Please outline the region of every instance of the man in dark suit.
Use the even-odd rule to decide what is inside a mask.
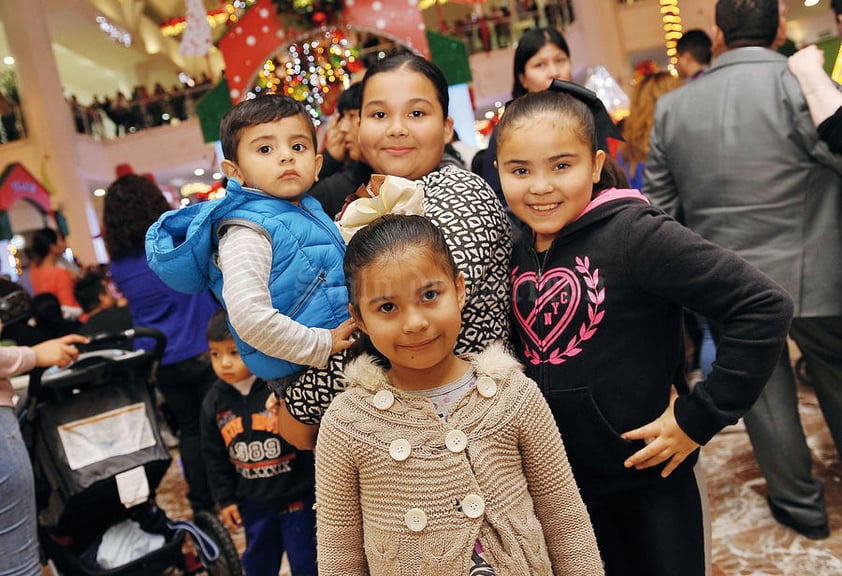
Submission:
[[[834,156],[819,138],[797,81],[788,70],[786,57],[769,49],[778,34],[780,25],[778,0],[718,0],[713,42],[726,48],[702,78],[664,96],[658,101],[642,189],[651,200],[706,238],[736,251],[786,288],[797,305],[790,334],[805,357],[819,401],[838,450],[842,450],[842,184],[842,156]],[[812,458],[799,419],[796,386],[786,350],[760,398],[744,420],[768,489],[768,502],[775,519],[810,538],[826,538],[829,532],[821,483],[811,473]]]

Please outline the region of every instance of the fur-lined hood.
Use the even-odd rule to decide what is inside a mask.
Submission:
[[[486,375],[497,381],[507,380],[513,371],[521,372],[522,366],[518,361],[507,349],[502,342],[497,341],[488,345],[486,349],[479,354],[466,354],[461,357],[471,363],[477,376]],[[392,386],[386,372],[373,356],[364,354],[346,364],[343,376],[343,380],[347,386],[360,386],[373,392]]]

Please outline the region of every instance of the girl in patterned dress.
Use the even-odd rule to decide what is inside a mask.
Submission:
[[[359,135],[361,148],[374,173],[387,176],[372,179],[373,183],[357,192],[356,197],[339,217],[340,228],[347,225],[349,210],[355,214],[368,213],[371,220],[385,210],[372,196],[380,189],[409,184],[418,196],[413,203],[422,207],[419,211],[443,232],[456,262],[466,281],[466,303],[463,313],[463,327],[456,344],[456,353],[477,353],[494,340],[508,340],[510,331],[510,310],[508,302],[508,264],[512,241],[509,222],[495,194],[481,177],[461,168],[445,154],[445,146],[453,135],[453,120],[447,114],[449,101],[446,78],[438,67],[421,57],[410,53],[401,53],[382,60],[367,71],[363,80]],[[299,449],[311,449],[321,414],[339,390],[323,386],[318,370],[309,370],[295,383],[280,391],[285,401],[279,407],[281,434]],[[341,370],[342,355],[335,355],[327,370]],[[355,209],[364,204],[367,210]],[[359,228],[368,222],[357,222]]]

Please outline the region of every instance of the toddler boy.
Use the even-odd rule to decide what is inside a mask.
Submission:
[[[245,571],[249,576],[277,576],[285,549],[293,576],[316,576],[316,564],[314,494],[314,464],[312,452],[298,452],[279,437],[275,416],[266,410],[265,404],[270,392],[264,382],[252,374],[243,362],[229,329],[224,311],[219,310],[210,320],[206,331],[213,369],[219,379],[214,383],[203,401],[201,427],[202,451],[214,500],[220,504],[222,520],[230,530],[245,527],[246,547],[242,560]]]
[[[276,389],[307,366],[326,367],[330,355],[349,348],[354,325],[349,317],[344,276],[342,267],[345,245],[334,223],[326,216],[318,201],[307,194],[318,174],[323,157],[316,153],[317,141],[313,122],[302,104],[286,96],[268,95],[242,101],[226,113],[219,128],[223,152],[222,170],[229,179],[224,198],[165,213],[147,232],[146,252],[150,267],[170,287],[189,294],[210,287],[227,311],[233,337],[245,364],[254,375],[269,380]]]

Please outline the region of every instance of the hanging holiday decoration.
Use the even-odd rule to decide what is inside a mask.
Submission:
[[[678,4],[678,0],[660,0],[660,10],[662,17],[665,40],[666,53],[669,59],[669,70],[673,71],[677,62],[677,54],[676,43],[683,33],[680,11]]]
[[[187,25],[187,21],[185,17],[168,19],[160,24],[161,33],[165,36],[170,37],[177,37],[185,32]],[[208,12],[206,17],[211,28],[214,29],[227,23],[229,19],[229,14],[223,9],[216,9],[216,10]]]
[[[256,2],[256,0],[237,0],[227,3],[217,9],[207,11],[206,16],[211,29],[216,29],[227,24],[233,24],[238,22],[244,11]],[[181,35],[185,30],[187,26],[187,21],[185,17],[177,17],[168,19],[161,23],[160,28],[162,35],[169,37],[176,37]]]
[[[224,114],[233,106],[229,94],[229,86],[224,76],[221,81],[195,103],[196,114],[199,119],[203,137],[205,142],[213,142],[219,139],[219,127]]]
[[[236,102],[243,98],[266,61],[278,52],[278,48],[301,34],[301,30],[294,28],[277,16],[275,7],[270,0],[255,0],[254,5],[245,12],[237,23],[229,28],[225,35],[218,41],[218,46],[224,57],[231,98]],[[346,2],[342,15],[343,26],[360,27],[391,39],[408,47],[424,57],[430,57],[422,13],[417,6],[417,0],[398,0],[366,2],[357,0]]]
[[[212,44],[211,28],[207,18],[207,14],[202,0],[185,0],[186,6],[186,26],[183,38],[179,47],[179,53],[184,56],[205,56],[209,51]]]
[[[97,24],[102,32],[109,36],[112,40],[125,47],[131,47],[133,43],[132,35],[129,32],[113,23],[106,17],[98,14],[95,19]]]
[[[276,7],[278,15],[293,24],[297,24],[305,28],[325,26],[336,23],[339,15],[343,8],[343,0],[272,0]]]
[[[256,79],[256,85],[249,90],[250,96],[279,93],[287,95],[303,103],[318,127],[321,121],[320,117],[333,113],[337,97],[351,82],[352,74],[361,69],[362,65],[358,57],[358,50],[352,46],[343,29],[326,28],[290,44],[285,52],[273,58],[266,60]]]
[[[472,76],[466,44],[459,39],[434,32],[428,30],[426,34],[430,48],[431,59],[444,73],[449,86],[472,82]]]

